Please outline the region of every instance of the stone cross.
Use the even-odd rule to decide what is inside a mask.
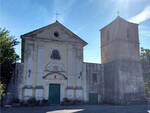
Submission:
[[[55,13],[56,19],[57,20],[59,15],[61,15],[57,12]]]
[[[119,16],[119,12],[120,13],[118,9],[117,14],[117,16]]]

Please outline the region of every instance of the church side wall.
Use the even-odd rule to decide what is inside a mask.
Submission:
[[[92,103],[90,99],[90,95],[94,94],[98,95],[98,103],[102,103],[104,94],[104,82],[103,78],[104,80],[103,75],[103,66],[100,64],[89,63],[85,63],[86,67],[86,81],[87,87],[86,85],[87,90],[87,94],[88,102],[91,103]]]
[[[6,97],[6,103],[9,103],[13,101],[11,100],[18,98],[16,99],[21,99],[22,97],[22,92],[21,94],[22,90],[21,86],[22,88],[23,76],[23,70],[24,64],[22,63],[16,63],[14,67],[14,71],[11,79],[8,85],[8,87]]]
[[[23,74],[24,64],[22,63],[17,63],[16,66],[15,73],[17,76],[17,92],[18,94],[17,96],[20,100],[22,96],[22,89],[23,83],[22,85],[23,79]]]

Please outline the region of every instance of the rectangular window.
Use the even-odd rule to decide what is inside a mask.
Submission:
[[[110,38],[110,33],[111,32],[107,31],[107,40],[111,39]]]
[[[129,39],[129,29],[127,29],[127,39]]]
[[[92,78],[93,83],[97,83],[97,74],[95,73],[93,73]]]

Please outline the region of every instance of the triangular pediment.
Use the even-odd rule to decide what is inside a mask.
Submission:
[[[20,37],[23,38],[33,38],[46,39],[52,41],[56,41],[67,42],[71,42],[80,43],[84,45],[84,46],[87,45],[87,44],[88,43],[83,40],[78,36],[68,29],[63,25],[57,21],[54,23],[49,25],[33,31],[25,34]]]

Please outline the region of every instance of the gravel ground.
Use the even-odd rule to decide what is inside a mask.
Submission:
[[[104,105],[88,105],[72,106],[52,106],[36,107],[18,107],[4,108],[0,108],[0,113],[149,113],[146,111],[150,110],[150,105],[146,105],[147,104],[143,105],[136,105],[124,106],[120,106]]]

